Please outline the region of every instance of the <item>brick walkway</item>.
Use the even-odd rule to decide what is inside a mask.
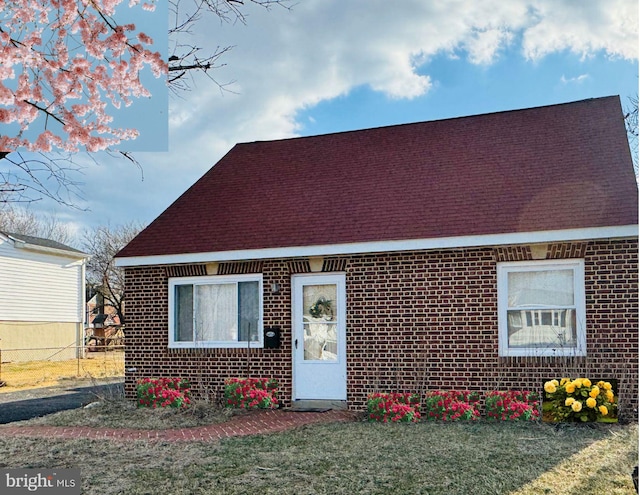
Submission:
[[[355,421],[357,415],[352,412],[336,410],[332,410],[325,412],[295,412],[279,410],[256,411],[233,418],[229,421],[224,423],[191,428],[168,430],[146,430],[78,427],[32,426],[0,426],[0,436],[29,437],[60,439],[104,439],[117,441],[128,440],[141,440],[174,442],[185,441],[214,441],[228,437],[279,432],[305,425],[322,423]]]

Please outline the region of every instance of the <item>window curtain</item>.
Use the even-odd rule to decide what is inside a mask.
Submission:
[[[526,307],[565,307],[574,305],[573,270],[551,270],[547,271],[508,272],[508,304],[509,308]]]
[[[508,272],[508,304],[510,309],[507,313],[508,334],[510,347],[555,347],[559,346],[568,347],[575,346],[576,340],[574,300],[574,270],[548,270],[538,271]]]
[[[196,310],[196,341],[238,341],[237,323],[238,319],[238,299],[235,284],[217,284],[215,285],[200,285],[196,286],[195,306]]]

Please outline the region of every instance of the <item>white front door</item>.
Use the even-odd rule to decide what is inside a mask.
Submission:
[[[344,274],[321,274],[317,275],[296,275],[292,276],[293,298],[293,400],[346,400],[346,304],[345,278]]]

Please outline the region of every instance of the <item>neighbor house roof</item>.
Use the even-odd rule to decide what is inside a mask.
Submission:
[[[411,239],[435,240],[520,234],[535,232],[600,230],[604,234],[621,231],[618,227],[637,226],[638,193],[619,98],[614,96],[528,109],[314,136],[237,145],[118,254],[122,265],[217,259],[212,253],[226,253],[221,259],[241,258],[261,252],[275,253],[292,247],[285,253],[321,254],[345,252],[372,243],[412,247]],[[324,251],[313,246],[333,246]]]
[[[4,232],[0,232],[0,234],[13,241],[16,246],[21,248],[39,251],[48,252],[52,254],[59,254],[76,256],[81,258],[90,257],[86,253],[64,244],[53,240],[27,235]]]

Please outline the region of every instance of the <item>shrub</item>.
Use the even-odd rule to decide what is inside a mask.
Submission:
[[[433,391],[427,392],[424,407],[424,411],[425,415],[428,420],[442,420],[447,421],[470,420],[475,420],[479,419],[480,415],[478,408],[479,398],[479,393],[462,390],[453,390],[451,391]]]
[[[537,394],[527,391],[491,391],[486,394],[486,411],[488,419],[505,420],[510,420],[533,421],[539,419],[539,398]]]
[[[190,385],[188,381],[180,378],[163,378],[155,379],[145,378],[137,381],[137,403],[138,407],[171,407],[176,408],[187,407],[191,404],[190,397]]]
[[[367,407],[370,421],[389,422],[417,422],[420,418],[420,398],[418,394],[408,393],[373,393],[368,396]]]
[[[257,378],[230,378],[225,381],[225,403],[227,407],[233,407],[247,409],[272,409],[278,407],[277,392],[278,383],[275,379]]]
[[[587,378],[563,378],[559,381],[554,379],[544,383],[545,398],[551,403],[550,412],[553,421],[560,422],[573,422],[578,421],[582,422],[605,421],[615,416],[617,409],[617,400],[611,382],[600,381],[594,384]]]

